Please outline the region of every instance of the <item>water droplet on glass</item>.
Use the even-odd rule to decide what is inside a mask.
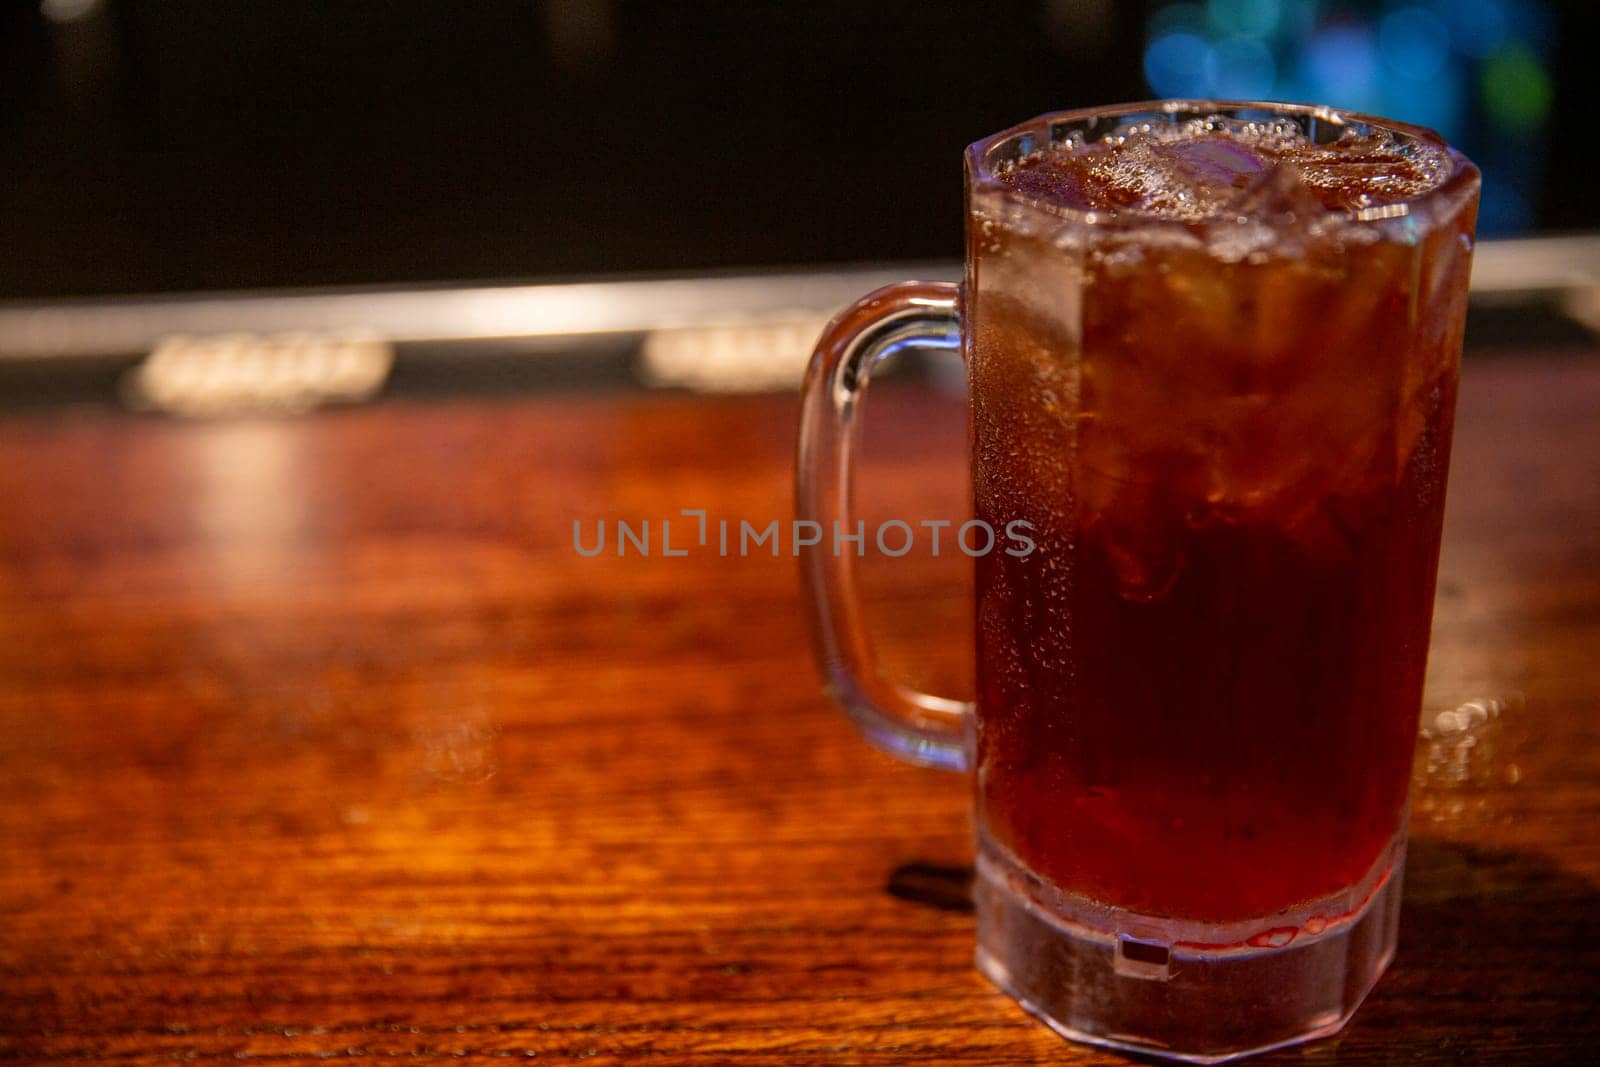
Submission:
[[[1288,945],[1297,935],[1299,931],[1297,927],[1280,927],[1257,934],[1248,939],[1248,944],[1253,947],[1266,948],[1279,948]]]

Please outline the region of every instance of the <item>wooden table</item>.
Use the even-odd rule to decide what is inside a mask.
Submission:
[[[12,416],[0,429],[0,1060],[293,1060],[415,1057],[802,1063],[1125,1063],[1054,1038],[972,970],[967,791],[958,777],[900,766],[868,749],[819,694],[789,558],[717,556],[714,522],[789,516],[792,401],[591,394],[384,405],[300,418],[184,423],[101,413]],[[1600,1042],[1600,357],[1475,356],[1464,381],[1399,960],[1340,1037],[1276,1057],[1280,1062],[1589,1062]],[[959,515],[960,399],[909,385],[873,397],[869,514]],[[964,568],[915,556],[870,570],[873,609],[894,669],[946,689],[967,684]],[[679,557],[578,557],[572,520],[659,519],[708,508],[714,546]],[[695,524],[678,520],[675,551]]]

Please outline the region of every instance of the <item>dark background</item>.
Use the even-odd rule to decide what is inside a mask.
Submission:
[[[1110,0],[1004,0],[984,5],[911,2],[602,3],[601,0],[0,0],[0,297],[689,270],[960,255],[960,149],[971,140],[1041,111],[1154,96],[1141,61],[1163,3],[1112,3]],[[1531,134],[1526,166],[1507,164],[1525,188],[1522,213],[1485,229],[1551,231],[1600,225],[1584,124],[1595,87],[1595,4],[1548,4],[1533,36],[1554,92]],[[1304,5],[1322,25],[1372,23],[1393,5]],[[1518,157],[1462,100],[1463,138]]]

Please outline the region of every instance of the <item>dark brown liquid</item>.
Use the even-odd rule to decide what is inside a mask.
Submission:
[[[1400,483],[1329,503],[1328,544],[1309,552],[1270,521],[1197,517],[1175,501],[1163,503],[1186,527],[1171,534],[1178,572],[1167,589],[1149,599],[1128,596],[1119,573],[1119,548],[1092,519],[1079,529],[1074,547],[1052,542],[1035,558],[987,555],[978,564],[985,605],[979,700],[986,711],[980,753],[986,818],[1013,851],[1055,884],[1144,913],[1220,921],[1264,914],[1356,884],[1398,829],[1409,773],[1429,628],[1438,516],[1414,503],[1435,496],[1453,396],[1441,390],[1429,432],[1433,458],[1412,463]],[[1052,581],[1064,553],[1070,553],[1071,576]],[[1049,628],[1062,615],[1071,619],[1071,638]]]
[[[1145,248],[1136,259],[1086,252],[1079,264],[1082,308],[1060,315],[1030,265],[1063,254],[1040,240],[973,229],[976,268],[969,284],[975,514],[999,529],[1019,517],[1033,523],[1038,550],[1023,559],[996,552],[978,560],[979,801],[982,824],[1029,867],[1061,888],[1141,913],[1221,923],[1263,916],[1348,889],[1371,868],[1402,822],[1426,660],[1468,261],[1469,212],[1411,245],[1378,242],[1329,254],[1223,262],[1196,248]]]

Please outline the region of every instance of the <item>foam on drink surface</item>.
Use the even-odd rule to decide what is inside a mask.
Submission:
[[[1384,129],[1351,127],[1335,140],[1316,144],[1295,122],[1246,122],[1215,117],[1179,123],[1143,123],[1090,143],[1076,136],[1003,165],[997,172],[999,179],[1023,194],[1050,205],[1083,211],[1142,214],[1184,223],[1245,216],[1264,219],[1286,213],[1343,215],[1402,202],[1435,189],[1449,176],[1451,164],[1444,146],[1401,136]]]

